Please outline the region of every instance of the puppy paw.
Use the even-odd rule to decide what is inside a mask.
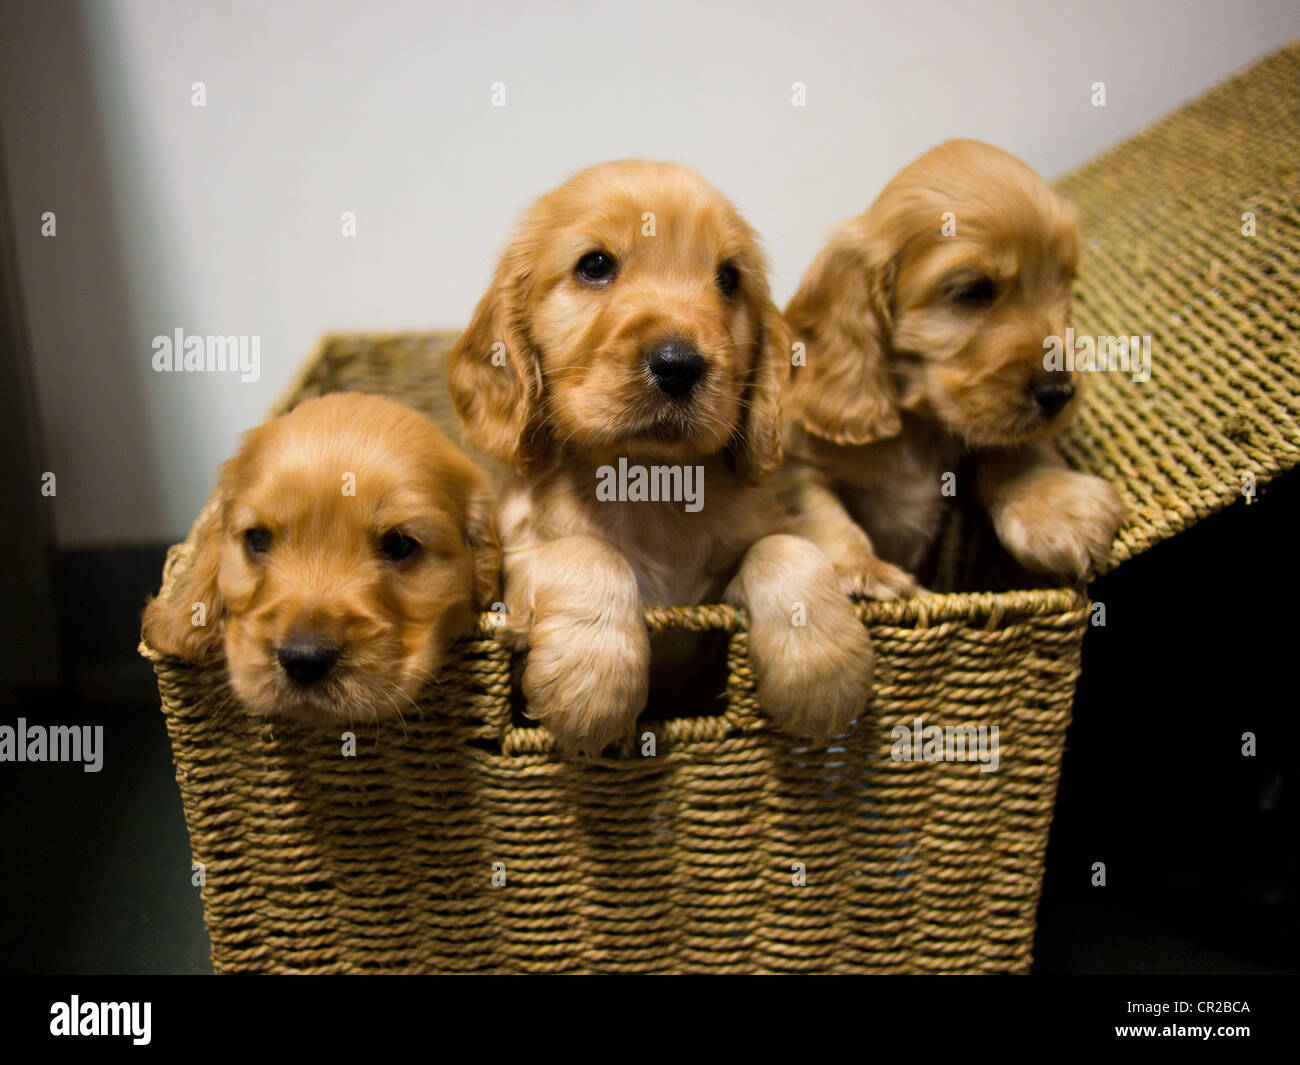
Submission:
[[[650,654],[648,635],[643,625],[618,626],[607,623],[576,622],[571,618],[550,619],[535,624],[530,636],[530,646],[520,685],[528,706],[527,715],[541,722],[553,733],[562,752],[597,757],[605,747],[626,737],[647,702]]]
[[[874,654],[868,634],[843,593],[830,562],[810,542],[791,536],[768,536],[752,547],[726,596],[746,607],[750,613],[749,652],[755,668],[758,703],[780,729],[793,735],[810,737],[818,744],[845,731],[869,700],[874,670]]]
[[[999,540],[1021,564],[1036,571],[1083,580],[1092,566],[1101,565],[1109,558],[1112,541],[1126,514],[1126,507],[1117,491],[1103,479],[1074,471],[1054,470],[1034,479],[1032,488],[1003,503],[992,514]]]
[[[782,731],[792,735],[809,737],[818,745],[846,731],[870,699],[874,669],[874,652],[865,628],[849,608],[842,612],[827,603],[821,605],[827,624],[795,630],[792,634],[762,636],[751,630],[750,648],[758,678],[757,693],[760,705]],[[840,596],[835,604],[847,605]]]
[[[843,591],[850,596],[878,600],[890,600],[913,597],[922,590],[911,574],[899,567],[880,559],[874,555],[852,564],[836,564],[835,571]]]

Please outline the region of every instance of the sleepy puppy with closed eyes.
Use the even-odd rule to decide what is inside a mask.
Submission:
[[[794,337],[806,343],[806,365],[794,368],[787,396],[787,452],[797,457],[820,517],[808,531],[843,571],[870,570],[882,558],[915,572],[937,535],[943,504],[942,475],[973,458],[975,497],[988,512],[1001,544],[1026,568],[1057,577],[1080,578],[1105,558],[1126,510],[1116,490],[1103,479],[1068,469],[1053,443],[1078,406],[1082,374],[1044,369],[1045,339],[1064,336],[1079,248],[1073,212],[1029,166],[992,145],[955,139],[924,154],[894,177],[866,212],[842,225],[810,267],[786,312]],[[945,217],[956,231],[944,233]]]
[[[190,567],[145,608],[144,636],[155,649],[192,662],[225,662],[231,687],[243,706],[254,714],[331,724],[398,718],[441,667],[450,641],[473,630],[478,610],[494,602],[499,582],[499,549],[492,523],[493,500],[487,476],[464,456],[428,418],[398,403],[371,395],[334,394],[312,399],[247,434],[237,454],[223,466],[213,502],[200,518]]]
[[[825,557],[808,541],[784,533],[793,523],[771,475],[781,463],[779,397],[789,358],[787,329],[771,299],[756,236],[725,197],[684,166],[629,159],[588,168],[543,197],[528,211],[448,363],[450,389],[469,441],[516,471],[498,504],[508,637],[528,650],[521,683],[530,715],[548,725],[563,750],[594,754],[629,732],[646,702],[651,654],[644,608],[726,601],[747,608],[760,704],[781,728],[819,740],[843,730],[867,702],[873,662],[869,640]],[[617,467],[621,458],[632,467],[698,467],[703,477],[702,507],[688,510],[685,500],[608,499],[602,467]],[[806,609],[806,625],[792,623],[800,603]]]

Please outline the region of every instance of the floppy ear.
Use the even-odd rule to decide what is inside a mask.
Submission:
[[[219,490],[217,499],[201,514],[194,539],[195,549],[188,568],[169,583],[165,574],[163,591],[147,603],[143,619],[143,635],[155,650],[193,662],[203,662],[221,656],[224,631],[224,603],[218,588],[218,576],[223,545],[224,515],[223,492]]]
[[[804,363],[793,367],[787,399],[792,413],[808,432],[839,444],[863,444],[895,436],[901,431],[897,392],[889,374],[889,303],[893,280],[893,260],[868,254],[865,235],[850,225],[836,233],[808,270],[785,314],[795,341],[805,344]]]
[[[452,400],[464,426],[466,441],[516,470],[525,470],[537,453],[532,438],[538,427],[533,423],[539,407],[542,386],[536,356],[529,334],[524,309],[524,296],[528,279],[527,255],[518,243],[507,251],[488,290],[478,304],[470,323],[448,354],[448,378]]]
[[[756,353],[747,384],[745,418],[733,448],[736,472],[751,484],[761,483],[782,464],[781,432],[781,395],[788,378],[790,354],[790,335],[785,320],[772,300],[766,280],[759,277],[747,291],[752,313],[758,329]]]
[[[495,528],[495,499],[489,487],[484,484],[472,489],[467,507],[466,542],[470,549],[473,567],[473,584],[474,606],[478,608],[489,608],[500,598],[500,577],[501,551]]]

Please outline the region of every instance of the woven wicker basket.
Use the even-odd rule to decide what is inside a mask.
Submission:
[[[589,765],[558,759],[545,729],[522,726],[511,711],[510,662],[484,617],[479,637],[458,643],[443,680],[401,724],[359,731],[356,757],[342,758],[338,734],[253,720],[237,707],[221,669],[194,667],[141,646],[157,673],[195,858],[205,866],[204,907],[217,971],[702,972],[1018,972],[1028,970],[1047,837],[1089,605],[1079,588],[929,595],[904,603],[858,604],[878,652],[876,696],[841,747],[810,752],[770,728],[755,700],[743,615],[719,605],[647,612],[650,628],[720,632],[727,643],[726,694],[714,716],[669,717],[652,704],[640,732],[655,733],[657,752],[644,758],[638,745]],[[1124,560],[1240,496],[1242,470],[1263,482],[1296,462],[1300,374],[1295,352],[1300,49],[1290,48],[1060,182],[1091,238],[1074,316],[1077,331],[1155,334],[1156,374],[1148,385],[1102,374],[1065,448],[1076,465],[1103,473],[1127,492],[1135,516],[1122,532],[1116,559]],[[450,424],[440,371],[448,335],[327,338],[275,411],[330,390],[379,391]],[[892,761],[891,729],[920,717],[930,724],[1000,726],[1000,764]],[[959,531],[946,539],[948,587],[971,562]],[[163,595],[193,554],[190,540],[170,552]],[[1240,213],[1257,212],[1258,236],[1240,237]]]

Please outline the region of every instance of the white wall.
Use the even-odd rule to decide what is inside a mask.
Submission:
[[[784,302],[831,224],[862,209],[892,173],[925,148],[953,134],[992,140],[1055,177],[1300,33],[1300,7],[1292,0],[1178,3],[854,2],[450,3],[265,0],[237,3],[137,1],[7,4],[0,53],[0,116],[48,467],[57,473],[56,526],[61,545],[170,540],[183,535],[240,432],[257,422],[319,333],[329,330],[452,327],[465,323],[514,218],[529,200],[584,164],[631,154],[690,163],[730,195],[765,237],[774,264],[773,291]],[[182,327],[190,334],[260,334],[263,374],[257,383],[151,371],[152,338]],[[340,236],[341,212],[357,212],[358,237]],[[57,212],[57,237],[40,236],[40,213]],[[793,81],[807,83],[807,108],[791,107]],[[191,107],[192,82],[206,82],[207,108]],[[1092,107],[1090,85],[1106,82],[1107,107]],[[505,82],[507,107],[491,107],[490,86]]]

